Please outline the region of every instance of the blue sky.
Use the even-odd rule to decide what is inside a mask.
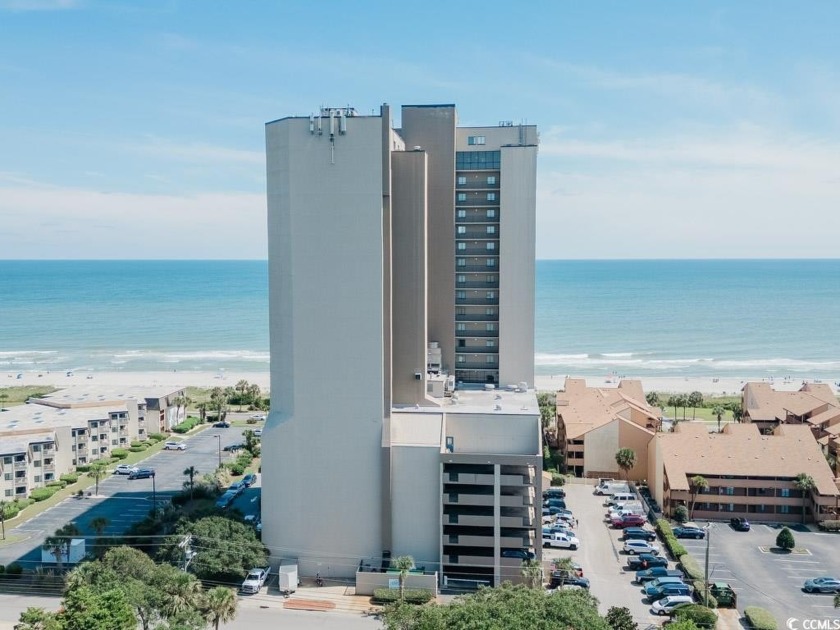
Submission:
[[[525,2],[429,1],[421,3],[364,2],[113,0],[0,0],[0,258],[265,258],[264,122],[288,115],[307,115],[322,105],[350,105],[367,114],[382,104],[457,103],[462,125],[494,124],[502,120],[534,122],[540,129],[537,254],[539,258],[680,258],[837,257],[840,247],[840,3],[832,1],[786,2]]]

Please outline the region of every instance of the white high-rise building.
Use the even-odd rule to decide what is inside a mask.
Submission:
[[[442,576],[492,583],[519,571],[505,571],[506,549],[539,550],[539,486],[540,442],[539,413],[533,391],[536,127],[503,123],[496,127],[459,128],[454,105],[403,106],[401,128],[392,127],[390,106],[384,105],[379,116],[362,116],[350,108],[323,108],[311,116],[280,119],[266,124],[272,405],[263,438],[263,539],[276,559],[295,559],[304,574],[350,577],[361,567],[380,566],[383,555],[408,553]]]

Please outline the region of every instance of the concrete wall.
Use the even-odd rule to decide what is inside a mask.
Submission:
[[[420,145],[428,156],[428,206],[429,210],[428,233],[429,240],[428,257],[428,284],[435,289],[429,292],[428,315],[428,329],[429,341],[438,341],[441,345],[443,370],[454,371],[455,364],[455,244],[455,140],[457,117],[454,105],[433,106],[402,106],[400,133],[408,150]]]
[[[347,119],[347,133],[330,142],[327,119],[323,123],[324,135],[310,134],[308,119],[283,119],[266,125],[269,269],[269,298],[272,408],[263,434],[263,541],[272,551],[274,559],[297,558],[302,575],[319,573],[324,577],[354,577],[360,559],[381,554],[381,456],[384,390],[383,355],[382,120],[378,117],[353,117]]]
[[[500,220],[499,301],[499,377],[502,384],[525,382],[532,388],[534,383],[535,272],[536,206],[536,166],[537,148],[533,146],[523,147],[501,147]]]
[[[618,475],[619,470],[615,460],[615,454],[619,448],[619,434],[618,421],[615,420],[588,432],[584,436],[584,472],[588,473],[589,471],[608,472]]]
[[[628,421],[619,421],[619,448],[628,448],[634,451],[636,458],[636,464],[629,472],[629,479],[635,481],[640,481],[647,478],[648,472],[648,450],[649,444],[652,438],[651,434],[632,422]]]
[[[426,230],[427,208],[426,190],[427,178],[427,157],[424,151],[393,152],[392,237],[392,285],[393,289],[392,326],[393,369],[392,380],[393,404],[426,404],[427,314],[427,235]]]
[[[454,414],[446,414],[445,435],[454,437],[455,453],[482,453],[531,455],[541,453],[538,416],[505,414],[501,413],[483,413],[476,414],[460,413]]]
[[[364,571],[356,573],[356,584],[355,591],[356,595],[373,595],[374,590],[378,588],[388,588],[391,579],[399,579],[399,574]],[[407,575],[405,585],[407,589],[424,589],[429,590],[433,593],[437,594],[437,585],[438,577],[436,572],[428,575],[411,574]]]

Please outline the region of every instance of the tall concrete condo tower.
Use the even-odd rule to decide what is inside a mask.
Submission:
[[[534,476],[530,473],[540,453],[538,409],[523,398],[533,381],[535,194],[537,134],[534,126],[458,128],[455,105],[405,106],[400,129],[392,128],[390,106],[384,105],[378,115],[362,116],[350,108],[322,108],[312,116],[283,118],[266,124],[272,408],[263,436],[262,538],[276,560],[296,560],[303,574],[347,578],[401,546],[415,545],[430,566],[441,567],[442,452],[452,460],[454,437],[444,441],[451,384],[482,389],[510,383],[517,385],[516,419],[499,424],[501,405],[487,403],[487,412],[495,411],[494,440],[481,445],[482,402],[470,408],[470,429],[458,443],[489,463],[497,446],[511,445],[503,464],[525,472],[517,483],[533,494]],[[402,512],[407,488],[425,492],[422,544]],[[498,517],[495,546],[489,551],[500,557]],[[466,425],[450,420],[453,436]],[[504,439],[505,431],[519,431],[518,438]],[[421,458],[412,448],[421,442],[425,449]],[[531,528],[530,516],[520,526]]]

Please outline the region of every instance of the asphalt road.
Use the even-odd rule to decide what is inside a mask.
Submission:
[[[746,606],[759,606],[773,613],[782,628],[791,617],[800,620],[840,620],[840,612],[833,607],[833,594],[807,594],[801,589],[805,580],[821,576],[840,576],[840,556],[837,552],[838,534],[793,531],[797,547],[805,549],[807,553],[778,554],[768,550],[774,546],[780,527],[753,523],[750,532],[739,532],[731,529],[727,523],[711,523],[711,535],[709,545],[709,564],[710,582],[728,581],[738,595],[738,609],[742,611]],[[698,561],[701,568],[705,567],[706,541],[682,540],[683,545]]]
[[[40,564],[42,543],[46,537],[68,522],[73,522],[89,537],[87,546],[95,544],[90,522],[97,517],[105,517],[108,521],[104,535],[121,535],[129,526],[145,517],[153,506],[153,498],[160,502],[166,502],[169,496],[180,490],[187,478],[182,472],[190,466],[195,466],[200,475],[214,471],[218,464],[220,448],[243,441],[243,429],[239,427],[220,429],[210,427],[186,439],[187,449],[183,451],[161,451],[136,464],[141,467],[152,467],[156,473],[155,478],[130,480],[124,475],[112,475],[99,482],[99,496],[81,499],[69,498],[18,526],[11,528],[7,525],[7,536],[24,535],[26,540],[0,548],[0,564],[7,565],[14,561],[20,562],[28,570]],[[252,487],[238,497],[234,505],[246,514],[258,512],[258,487]],[[222,462],[234,456],[221,451]]]

